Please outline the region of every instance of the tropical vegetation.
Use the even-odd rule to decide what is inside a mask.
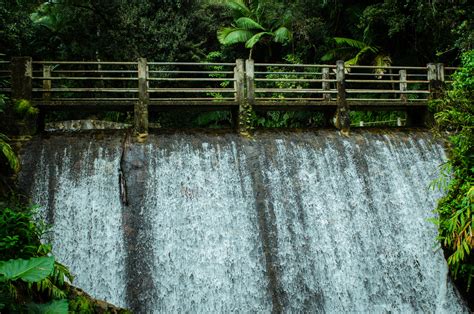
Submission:
[[[439,228],[439,239],[444,249],[452,276],[467,290],[472,290],[474,275],[474,150],[474,49],[463,54],[462,61],[462,67],[454,74],[452,87],[448,90],[443,98],[432,101],[432,107],[436,112],[435,116],[438,130],[447,133],[449,139],[448,154],[448,160],[444,166],[442,175],[434,184],[445,191],[445,196],[441,198],[436,209],[438,217],[435,221]]]
[[[449,158],[444,168],[444,175],[436,183],[447,191],[436,209],[440,243],[444,249],[452,275],[464,289],[472,292],[472,280],[474,272],[473,249],[474,164],[473,148],[474,34],[474,6],[471,0],[443,1],[412,0],[408,1],[382,0],[349,1],[345,0],[294,0],[151,0],[135,1],[113,0],[18,0],[2,2],[0,6],[0,58],[6,60],[16,56],[30,56],[37,60],[101,60],[105,61],[132,60],[142,57],[155,61],[233,62],[237,58],[252,58],[260,62],[317,64],[342,59],[348,64],[383,65],[423,65],[432,61],[462,67],[453,77],[454,82],[443,98],[432,101],[438,130],[449,138]],[[37,110],[26,100],[11,100],[0,93],[0,251],[2,258],[0,265],[0,306],[11,311],[27,311],[27,307],[48,306],[64,309],[69,303],[69,310],[80,309],[90,311],[92,306],[81,297],[71,297],[67,282],[73,280],[66,268],[53,258],[50,246],[39,241],[47,229],[36,218],[34,209],[22,200],[11,201],[11,195],[17,193],[11,180],[21,167],[11,139],[19,135],[21,122],[37,114]],[[207,113],[186,112],[157,114],[155,122],[168,127],[227,127],[232,119],[227,111]],[[312,127],[321,125],[323,120],[320,115],[309,112],[274,112],[263,113],[248,112],[253,127]],[[363,121],[393,120],[399,117],[397,112],[352,112],[352,123]],[[100,118],[127,121],[129,114],[101,113]],[[48,116],[51,120],[70,117],[62,113]],[[75,112],[73,117],[87,117],[89,113]],[[10,83],[0,77],[0,89]],[[291,79],[295,75],[289,71],[285,76]],[[212,94],[216,99],[223,95]]]

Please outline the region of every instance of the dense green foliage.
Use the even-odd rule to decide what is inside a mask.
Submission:
[[[384,0],[346,1],[342,0],[326,1],[298,0],[294,1],[244,0],[225,1],[185,0],[176,1],[164,0],[155,1],[93,0],[17,1],[4,1],[0,7],[0,47],[7,58],[18,55],[29,55],[36,59],[103,60],[124,60],[144,57],[157,61],[202,61],[211,51],[221,51],[225,60],[247,57],[248,51],[242,46],[221,47],[216,34],[218,29],[225,27],[250,31],[253,36],[259,34],[255,40],[266,44],[255,46],[255,60],[279,61],[289,54],[297,55],[304,63],[320,62],[322,57],[332,50],[341,46],[335,38],[351,39],[377,50],[378,54],[389,55],[394,64],[424,64],[428,62],[441,62],[452,64],[461,51],[472,49],[474,38],[474,10],[469,0],[451,1],[434,1],[416,0],[404,1]],[[359,50],[348,49],[336,57],[353,58]],[[367,54],[360,62],[369,63],[374,59],[374,55]],[[293,44],[285,46],[277,43],[293,38]],[[272,43],[264,38],[277,41]],[[268,55],[270,45],[272,55]]]
[[[447,183],[447,194],[438,205],[440,237],[454,277],[470,282],[474,273],[472,249],[473,164],[473,90],[474,6],[471,0],[444,1],[438,0],[367,0],[359,1],[337,0],[291,0],[149,0],[137,1],[115,0],[15,0],[0,0],[0,56],[6,60],[14,56],[30,56],[37,60],[132,60],[142,56],[153,61],[206,61],[225,62],[248,57],[250,48],[252,58],[260,62],[309,63],[333,62],[340,58],[350,64],[401,65],[422,65],[432,61],[457,67],[461,53],[465,52],[463,69],[455,75],[453,87],[442,100],[433,102],[439,129],[450,132],[451,152],[444,179]],[[6,259],[26,259],[49,255],[50,248],[41,244],[39,238],[44,230],[32,222],[33,215],[31,209],[15,205],[3,209],[1,218],[0,249]],[[202,113],[195,112],[152,114],[150,119],[164,127],[227,127],[233,122],[229,112],[219,111]],[[307,127],[320,126],[323,120],[321,114],[306,112],[268,112],[264,114],[249,112],[252,127]],[[7,133],[3,128],[12,121],[20,122],[38,112],[23,100],[7,106],[8,100],[0,94],[0,132]],[[19,171],[19,163],[7,137],[0,133],[0,180]],[[361,121],[393,121],[404,116],[396,112],[351,112],[352,123],[356,125]],[[130,121],[132,115],[124,113],[105,113],[100,117],[116,121]],[[78,301],[70,304],[75,310],[88,308],[88,303]],[[62,278],[50,278],[51,284],[60,288]],[[43,290],[32,294],[33,299],[39,297]],[[89,113],[79,112],[74,115],[84,117]],[[216,99],[223,95],[212,94]],[[67,116],[59,114],[53,118]]]
[[[26,307],[30,306],[34,303],[44,303],[49,301],[66,299],[68,294],[65,279],[74,280],[67,268],[58,262],[51,255],[51,245],[41,243],[40,239],[47,230],[44,224],[36,218],[36,212],[34,208],[21,205],[18,200],[2,202],[0,218],[0,254],[1,258],[0,265],[0,306],[11,312],[19,312],[26,311]]]
[[[304,0],[287,1],[253,0],[146,0],[142,1],[102,0],[9,1],[3,0],[0,9],[0,52],[7,59],[13,56],[28,55],[37,60],[132,60],[142,56],[153,61],[203,61],[230,62],[238,58],[247,58],[250,50],[255,61],[282,62],[297,60],[302,63],[334,62],[338,58],[350,63],[385,65],[421,65],[430,62],[442,62],[448,65],[458,65],[460,53],[474,47],[474,7],[469,0],[449,1],[412,0],[408,1],[380,0],[349,1],[345,0],[322,1]],[[164,126],[227,127],[232,119],[228,112],[208,113],[185,112],[176,114],[165,113],[154,116],[152,121]],[[286,126],[279,117],[273,125],[276,116],[285,117],[285,121],[293,121],[292,125],[314,126],[316,121],[311,114],[281,113],[254,120],[255,125]],[[100,119],[130,122],[130,116],[124,113],[97,114]],[[87,113],[77,112],[70,115],[56,113],[48,116],[48,120],[88,117]],[[388,120],[378,114],[373,116]]]
[[[234,22],[231,27],[223,27],[218,30],[217,37],[220,43],[224,45],[230,45],[238,43],[245,43],[245,48],[250,49],[249,59],[252,59],[252,52],[256,43],[266,43],[267,45],[271,42],[286,44],[290,42],[292,38],[292,34],[286,25],[289,23],[289,15],[287,12],[283,17],[274,17],[273,19],[264,15],[267,10],[261,2],[257,0],[250,1],[248,5],[243,0],[234,0],[226,2],[226,6],[232,11]],[[269,57],[271,57],[271,50],[269,50]]]
[[[437,112],[435,116],[439,129],[449,133],[449,157],[444,169],[443,175],[436,183],[446,190],[446,195],[440,200],[436,211],[438,215],[437,223],[439,227],[439,237],[447,256],[447,260],[454,278],[458,279],[466,285],[466,289],[472,289],[472,281],[474,277],[474,256],[473,252],[474,244],[474,139],[474,50],[464,53],[462,68],[455,73],[452,87],[442,99],[433,101],[432,105]]]

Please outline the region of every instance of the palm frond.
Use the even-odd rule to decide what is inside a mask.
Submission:
[[[257,29],[261,30],[265,30],[263,26],[262,26],[258,23],[252,19],[247,17],[241,17],[235,21],[236,26],[239,28],[247,30]]]
[[[281,27],[279,27],[274,33],[274,41],[278,43],[287,43],[291,41],[292,39],[292,32],[287,28],[283,26]]]
[[[335,58],[336,58],[337,55],[345,51],[351,50],[354,48],[350,47],[338,47],[333,49],[332,49],[327,52],[326,53],[326,54],[321,57],[321,61],[329,61]]]
[[[339,45],[348,45],[348,46],[360,49],[367,47],[367,46],[364,42],[353,39],[341,37],[333,37],[334,41]]]
[[[272,35],[272,33],[268,32],[261,32],[254,35],[246,42],[245,47],[248,48],[253,48],[253,47],[263,36],[268,35]]]
[[[222,28],[217,31],[217,36],[220,43],[224,45],[230,45],[238,43],[244,43],[248,41],[253,35],[253,32],[243,29],[228,27],[224,27],[226,28]]]
[[[239,16],[243,16],[250,17],[251,15],[251,11],[244,2],[245,1],[239,0],[233,0],[226,3],[227,7],[232,10],[233,15],[237,17]]]

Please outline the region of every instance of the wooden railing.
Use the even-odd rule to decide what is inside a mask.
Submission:
[[[10,94],[13,99],[27,99],[42,110],[66,109],[73,107],[102,109],[119,111],[135,109],[135,127],[140,131],[146,132],[148,121],[148,110],[185,106],[203,106],[218,109],[236,109],[240,116],[251,108],[258,110],[299,109],[303,108],[345,112],[352,108],[357,110],[404,109],[426,107],[427,99],[437,97],[445,83],[450,83],[450,76],[457,69],[439,64],[429,64],[424,67],[402,66],[345,66],[342,60],[333,65],[255,63],[251,60],[237,60],[233,63],[153,62],[140,58],[136,62],[72,61],[34,61],[28,57],[21,57],[6,61],[0,61],[0,92]]]

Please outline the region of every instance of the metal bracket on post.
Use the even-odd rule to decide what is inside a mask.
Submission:
[[[350,124],[349,107],[346,99],[345,80],[345,72],[344,61],[338,60],[336,63],[336,72],[337,94],[337,109],[334,121],[335,126],[340,130],[343,135],[349,135],[350,128]]]
[[[148,82],[148,77],[147,60],[144,58],[138,58],[138,101],[134,107],[134,129],[138,136],[139,141],[145,139],[148,133],[148,107],[149,103]]]

